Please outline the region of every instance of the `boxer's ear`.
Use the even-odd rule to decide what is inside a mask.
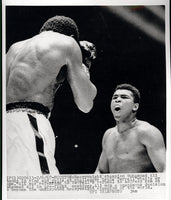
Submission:
[[[139,107],[139,103],[134,103],[133,112],[137,112],[137,111]]]

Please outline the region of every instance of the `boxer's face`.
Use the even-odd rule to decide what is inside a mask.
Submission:
[[[114,94],[112,98],[111,105],[111,110],[113,114],[115,119],[124,119],[128,117],[133,114],[133,111],[136,111],[138,108],[136,103],[134,103],[134,98],[132,92],[128,90],[124,89],[118,89]]]

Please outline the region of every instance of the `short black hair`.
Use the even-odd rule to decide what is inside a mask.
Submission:
[[[125,83],[123,84],[117,85],[114,92],[117,90],[121,89],[125,89],[131,91],[133,95],[134,99],[134,103],[140,103],[140,93],[138,89],[134,86],[130,84]]]
[[[44,31],[47,31],[52,30],[52,31],[60,33],[65,35],[70,36],[72,35],[74,39],[78,42],[79,40],[79,31],[77,26],[74,20],[68,17],[62,16],[56,15],[58,16],[55,16],[49,19],[45,22],[40,30],[40,33]]]

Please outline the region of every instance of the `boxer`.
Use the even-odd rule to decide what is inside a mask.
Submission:
[[[87,41],[79,42],[79,31],[77,26],[73,19],[63,16],[56,16],[47,20],[42,27],[39,34],[31,38],[16,43],[12,45],[7,53],[6,64],[6,85],[7,93],[6,97],[7,105],[6,125],[7,151],[7,175],[31,175],[54,174],[59,174],[54,157],[55,147],[55,140],[53,131],[49,119],[50,113],[53,107],[55,93],[66,78],[72,90],[74,100],[77,106],[82,112],[87,113],[93,108],[93,101],[97,92],[96,88],[90,80],[89,69],[91,65],[91,61],[95,58],[95,46],[91,43]],[[84,59],[85,63],[82,62]]]
[[[158,172],[165,172],[165,160],[166,156],[165,150],[165,146],[162,134],[157,128],[145,121],[139,120],[135,117],[139,107],[140,98],[140,94],[137,88],[129,84],[122,84],[117,86],[113,95],[111,102],[111,110],[113,114],[114,118],[116,122],[116,126],[107,130],[103,136],[102,145],[102,152],[95,173],[125,173]]]

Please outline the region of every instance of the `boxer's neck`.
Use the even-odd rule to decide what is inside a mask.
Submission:
[[[134,127],[137,121],[137,120],[135,116],[134,118],[128,121],[123,122],[125,121],[119,122],[118,120],[117,125],[117,129],[119,133],[124,133],[128,131],[130,129]]]

